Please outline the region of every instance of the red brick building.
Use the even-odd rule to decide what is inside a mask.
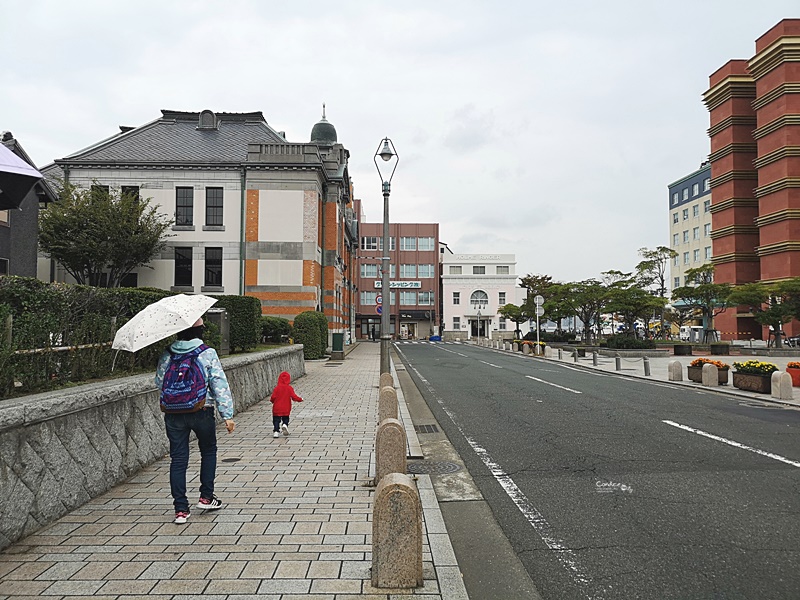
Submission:
[[[756,281],[773,282],[800,276],[800,19],[785,19],[756,40],[756,54],[749,60],[731,60],[710,76],[710,89],[704,93],[704,101],[710,113],[711,166],[713,259],[716,282],[738,284]],[[729,309],[717,317],[715,325],[725,339],[762,339],[762,327],[754,320],[747,306]],[[790,334],[800,333],[797,322],[786,326]]]

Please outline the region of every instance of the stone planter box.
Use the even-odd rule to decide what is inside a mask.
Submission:
[[[791,377],[793,387],[800,387],[800,369],[796,368],[787,368],[786,371]]]
[[[673,346],[674,356],[692,356],[692,346],[685,344],[676,344]]]
[[[747,374],[737,372],[733,372],[733,386],[739,389],[760,393],[771,393],[771,375]]]
[[[698,383],[702,383],[702,374],[703,366],[687,366],[687,376],[689,380]],[[718,381],[719,385],[727,385],[729,378],[728,374],[731,369],[718,369]]]
[[[711,355],[730,355],[730,344],[710,344],[710,351]]]

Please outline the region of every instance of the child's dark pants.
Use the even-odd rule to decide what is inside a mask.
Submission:
[[[281,422],[288,426],[289,422],[289,416],[277,416],[273,415],[273,428],[275,432],[280,432]]]

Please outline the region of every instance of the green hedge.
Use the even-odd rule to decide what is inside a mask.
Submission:
[[[261,341],[264,342],[281,343],[292,334],[292,327],[289,321],[284,318],[269,316],[262,316],[260,319]]]
[[[656,348],[656,344],[654,340],[650,339],[637,339],[636,337],[627,335],[614,335],[607,338],[607,345],[609,349],[652,349]]]
[[[314,318],[316,321],[320,331],[320,337],[322,345],[323,353],[327,350],[328,346],[328,333],[329,331],[327,318],[322,312],[314,311]]]
[[[259,299],[249,296],[220,295],[215,297],[219,300],[212,308],[223,308],[227,310],[229,321],[230,348],[233,353],[238,349],[243,351],[254,348],[260,342],[261,334],[260,320],[261,316],[261,303]]]
[[[316,315],[321,314],[316,311],[306,311],[296,316],[293,325],[293,334],[296,343],[303,344],[304,348],[304,358],[308,360],[318,359],[323,357],[325,348],[321,335],[321,330],[319,326],[319,321]]]

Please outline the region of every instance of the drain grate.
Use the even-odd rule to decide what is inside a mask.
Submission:
[[[461,466],[455,463],[444,461],[422,461],[418,462],[409,462],[407,465],[407,469],[408,473],[417,474],[442,474],[453,473],[461,470]]]
[[[231,457],[233,458],[225,458],[221,459],[221,462],[228,463],[232,463],[237,462],[241,460],[241,458]]]
[[[430,425],[415,425],[414,428],[417,433],[438,433],[439,431],[438,427],[435,425],[428,424]]]

